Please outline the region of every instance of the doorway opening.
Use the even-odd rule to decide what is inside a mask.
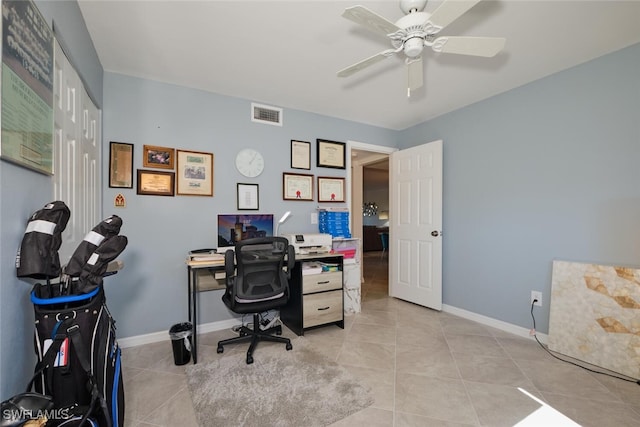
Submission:
[[[350,143],[350,159],[349,177],[351,184],[348,188],[351,192],[352,232],[353,236],[361,239],[361,294],[363,302],[374,300],[381,297],[386,298],[389,294],[388,282],[389,272],[389,257],[388,244],[383,244],[385,239],[388,243],[389,218],[389,155],[397,149],[389,147],[384,147],[358,143]]]

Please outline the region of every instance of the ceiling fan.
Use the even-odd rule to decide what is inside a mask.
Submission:
[[[377,33],[386,35],[390,40],[393,48],[381,52],[343,69],[336,74],[340,77],[347,77],[371,65],[402,51],[406,57],[405,62],[408,69],[408,84],[407,95],[411,96],[411,91],[422,87],[423,81],[422,55],[424,46],[431,47],[435,52],[488,57],[492,57],[502,50],[506,42],[505,38],[485,37],[450,36],[436,36],[440,31],[477,4],[481,0],[446,0],[432,13],[423,12],[426,5],[427,0],[400,0],[400,7],[405,15],[394,23],[363,6],[357,5],[345,9],[342,16]]]

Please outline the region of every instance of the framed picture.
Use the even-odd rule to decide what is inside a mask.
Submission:
[[[177,195],[213,196],[213,155],[212,153],[177,150]]]
[[[0,119],[1,129],[0,158],[18,165],[46,175],[53,175],[55,158],[54,147],[54,116],[54,105],[57,101],[53,90],[59,86],[58,73],[54,73],[54,36],[49,20],[40,13],[42,6],[33,1],[14,1],[2,0],[2,77]],[[69,131],[76,129],[74,125],[69,124],[62,128]],[[66,170],[56,170],[58,174],[65,174]],[[7,183],[3,182],[3,188]]]
[[[346,169],[346,143],[340,142],[317,139],[317,166],[322,167],[342,169]]]
[[[114,188],[133,188],[133,144],[116,142],[110,142],[109,171],[109,187]]]
[[[344,187],[345,179],[336,177],[317,177],[318,185],[318,202],[345,202]]]
[[[237,183],[237,210],[259,210],[259,184],[253,184]]]
[[[310,158],[311,144],[310,142],[291,140],[291,168],[296,169],[303,169],[310,170]]]
[[[147,170],[137,169],[137,194],[146,195],[169,196],[174,196],[175,180],[175,176],[174,172],[160,171]]]
[[[143,147],[143,167],[165,169],[174,169],[174,165],[175,149],[164,147],[145,145]]]
[[[301,174],[283,173],[283,200],[313,201],[313,175]]]

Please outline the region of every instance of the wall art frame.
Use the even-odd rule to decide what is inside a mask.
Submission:
[[[176,162],[177,190],[177,195],[213,196],[214,180],[214,157],[213,153],[182,150],[177,150]]]
[[[237,183],[237,210],[259,210],[259,184],[241,183]]]
[[[321,139],[317,139],[317,166],[320,167],[340,169],[346,169],[346,143]]]
[[[169,196],[175,196],[175,172],[138,169],[137,172],[137,194],[142,195]]]
[[[143,145],[143,166],[149,168],[167,169],[174,170],[175,149],[173,148],[147,145]]]
[[[307,174],[285,173],[283,175],[283,200],[302,201],[314,201],[314,186],[314,175]]]
[[[291,169],[298,169],[311,170],[311,143],[306,141],[291,140]]]
[[[134,144],[118,142],[114,142],[110,142],[109,161],[109,188],[133,188],[133,166]]]
[[[338,177],[317,177],[318,198],[318,202],[345,202],[345,179]]]

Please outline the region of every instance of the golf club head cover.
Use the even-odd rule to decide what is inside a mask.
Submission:
[[[47,204],[41,209],[32,214],[27,224],[26,230],[16,257],[17,276],[38,279],[47,279],[59,277],[61,271],[60,261],[58,251],[62,243],[62,233],[66,228],[70,215],[70,210],[63,201],[55,201]]]
[[[67,264],[64,268],[64,273],[72,277],[79,277],[87,261],[98,247],[107,239],[119,234],[122,224],[122,219],[116,215],[112,215],[105,219],[98,224],[85,236],[83,240],[78,246]]]
[[[117,257],[126,247],[128,241],[126,236],[116,235],[103,241],[95,250],[87,260],[83,267],[79,277],[79,287],[78,291],[81,293],[86,293],[90,292],[102,284],[103,276],[107,269],[109,263]]]

